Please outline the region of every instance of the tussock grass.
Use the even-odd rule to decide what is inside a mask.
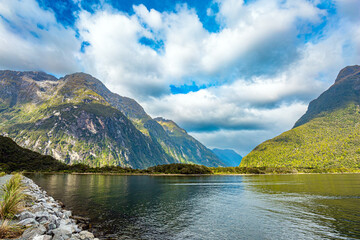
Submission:
[[[22,180],[22,175],[20,174],[16,174],[2,186],[3,195],[3,199],[0,203],[0,217],[3,219],[9,219],[13,218],[16,214],[23,210],[24,210],[25,206],[24,200],[26,196],[23,192],[25,188],[21,180]]]
[[[6,175],[6,173],[4,172],[0,172],[0,177],[2,177]]]
[[[19,225],[10,224],[9,220],[8,219],[4,219],[6,220],[3,220],[0,226],[0,239],[12,239],[17,238],[23,234],[24,229],[18,226]]]

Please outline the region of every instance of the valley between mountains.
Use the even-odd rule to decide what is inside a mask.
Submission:
[[[307,112],[297,121],[292,129],[260,144],[243,158],[234,151],[217,149],[210,150],[191,136],[174,122],[160,117],[152,119],[135,100],[112,93],[97,79],[87,74],[81,73],[70,74],[60,79],[42,72],[0,71],[0,131],[2,135],[11,138],[20,146],[45,155],[49,155],[62,162],[70,165],[81,164],[91,167],[115,166],[136,169],[147,169],[152,166],[179,163],[203,165],[213,170],[196,169],[202,173],[268,173],[329,171],[342,172],[360,170],[360,66],[354,65],[342,69],[332,86],[309,104]],[[178,166],[170,165],[156,169],[151,169],[150,172],[181,172]],[[60,166],[51,159],[46,165]],[[22,159],[33,159],[32,154]],[[1,141],[11,145],[5,138]],[[9,156],[9,150],[4,152]],[[21,150],[21,157],[25,152]]]

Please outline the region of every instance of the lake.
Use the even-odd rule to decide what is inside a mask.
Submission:
[[[198,177],[174,176],[124,176],[102,175],[70,175],[33,174],[27,175],[56,199],[60,200],[76,215],[90,217],[94,227],[104,232],[108,238],[119,239],[272,239],[360,239],[360,174],[309,174],[287,175],[209,176]]]

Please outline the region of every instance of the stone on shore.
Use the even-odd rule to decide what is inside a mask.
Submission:
[[[46,191],[41,190],[41,188],[34,183],[31,179],[24,177],[23,181],[27,188],[25,192],[33,198],[28,203],[27,210],[22,212],[16,216],[19,221],[17,224],[28,227],[19,239],[23,240],[27,239],[40,240],[66,240],[70,239],[77,240],[98,240],[91,232],[83,231],[81,227],[85,224],[87,218],[76,217],[74,218],[71,211],[62,209],[62,205],[57,201],[47,195]],[[76,223],[79,222],[81,226]]]
[[[37,236],[44,234],[46,231],[46,230],[45,226],[41,225],[38,226],[29,228],[26,230],[24,232],[21,238],[19,239],[33,239]]]

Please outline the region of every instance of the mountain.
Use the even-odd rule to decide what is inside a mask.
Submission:
[[[223,163],[228,167],[234,167],[239,166],[240,163],[242,159],[242,156],[235,152],[234,150],[230,149],[222,149],[214,148],[212,150]]]
[[[264,142],[259,145],[243,159],[240,166],[294,167],[313,168],[360,168],[360,66],[349,66],[341,70],[332,86],[309,104],[307,112],[295,123],[294,128],[270,140]]]
[[[58,161],[50,156],[45,156],[35,152],[23,148],[19,146],[13,141],[9,138],[0,136],[0,172],[5,170],[10,172],[17,170],[17,171],[22,170],[37,170],[35,171],[44,170],[58,170],[63,168],[64,164]]]
[[[195,163],[207,166],[225,166],[224,162],[216,156],[213,152],[208,149],[198,141],[188,134],[185,130],[181,128],[173,121],[159,117],[154,119],[163,129],[168,137],[167,140],[167,146],[165,146],[166,151],[177,160],[181,162],[190,163]],[[151,127],[148,131],[152,132]]]
[[[43,154],[51,155],[60,160],[71,164],[79,162],[94,166],[115,165],[136,168],[144,168],[155,165],[182,162],[182,159],[176,159],[165,150],[173,148],[169,137],[161,126],[147,114],[144,110],[135,100],[117,95],[109,91],[102,82],[88,74],[80,73],[71,74],[59,79],[43,72],[0,71],[0,133],[13,139],[20,145]],[[208,163],[208,166],[217,166],[219,162],[211,162],[212,158]],[[196,158],[195,163],[202,162],[202,159]]]

